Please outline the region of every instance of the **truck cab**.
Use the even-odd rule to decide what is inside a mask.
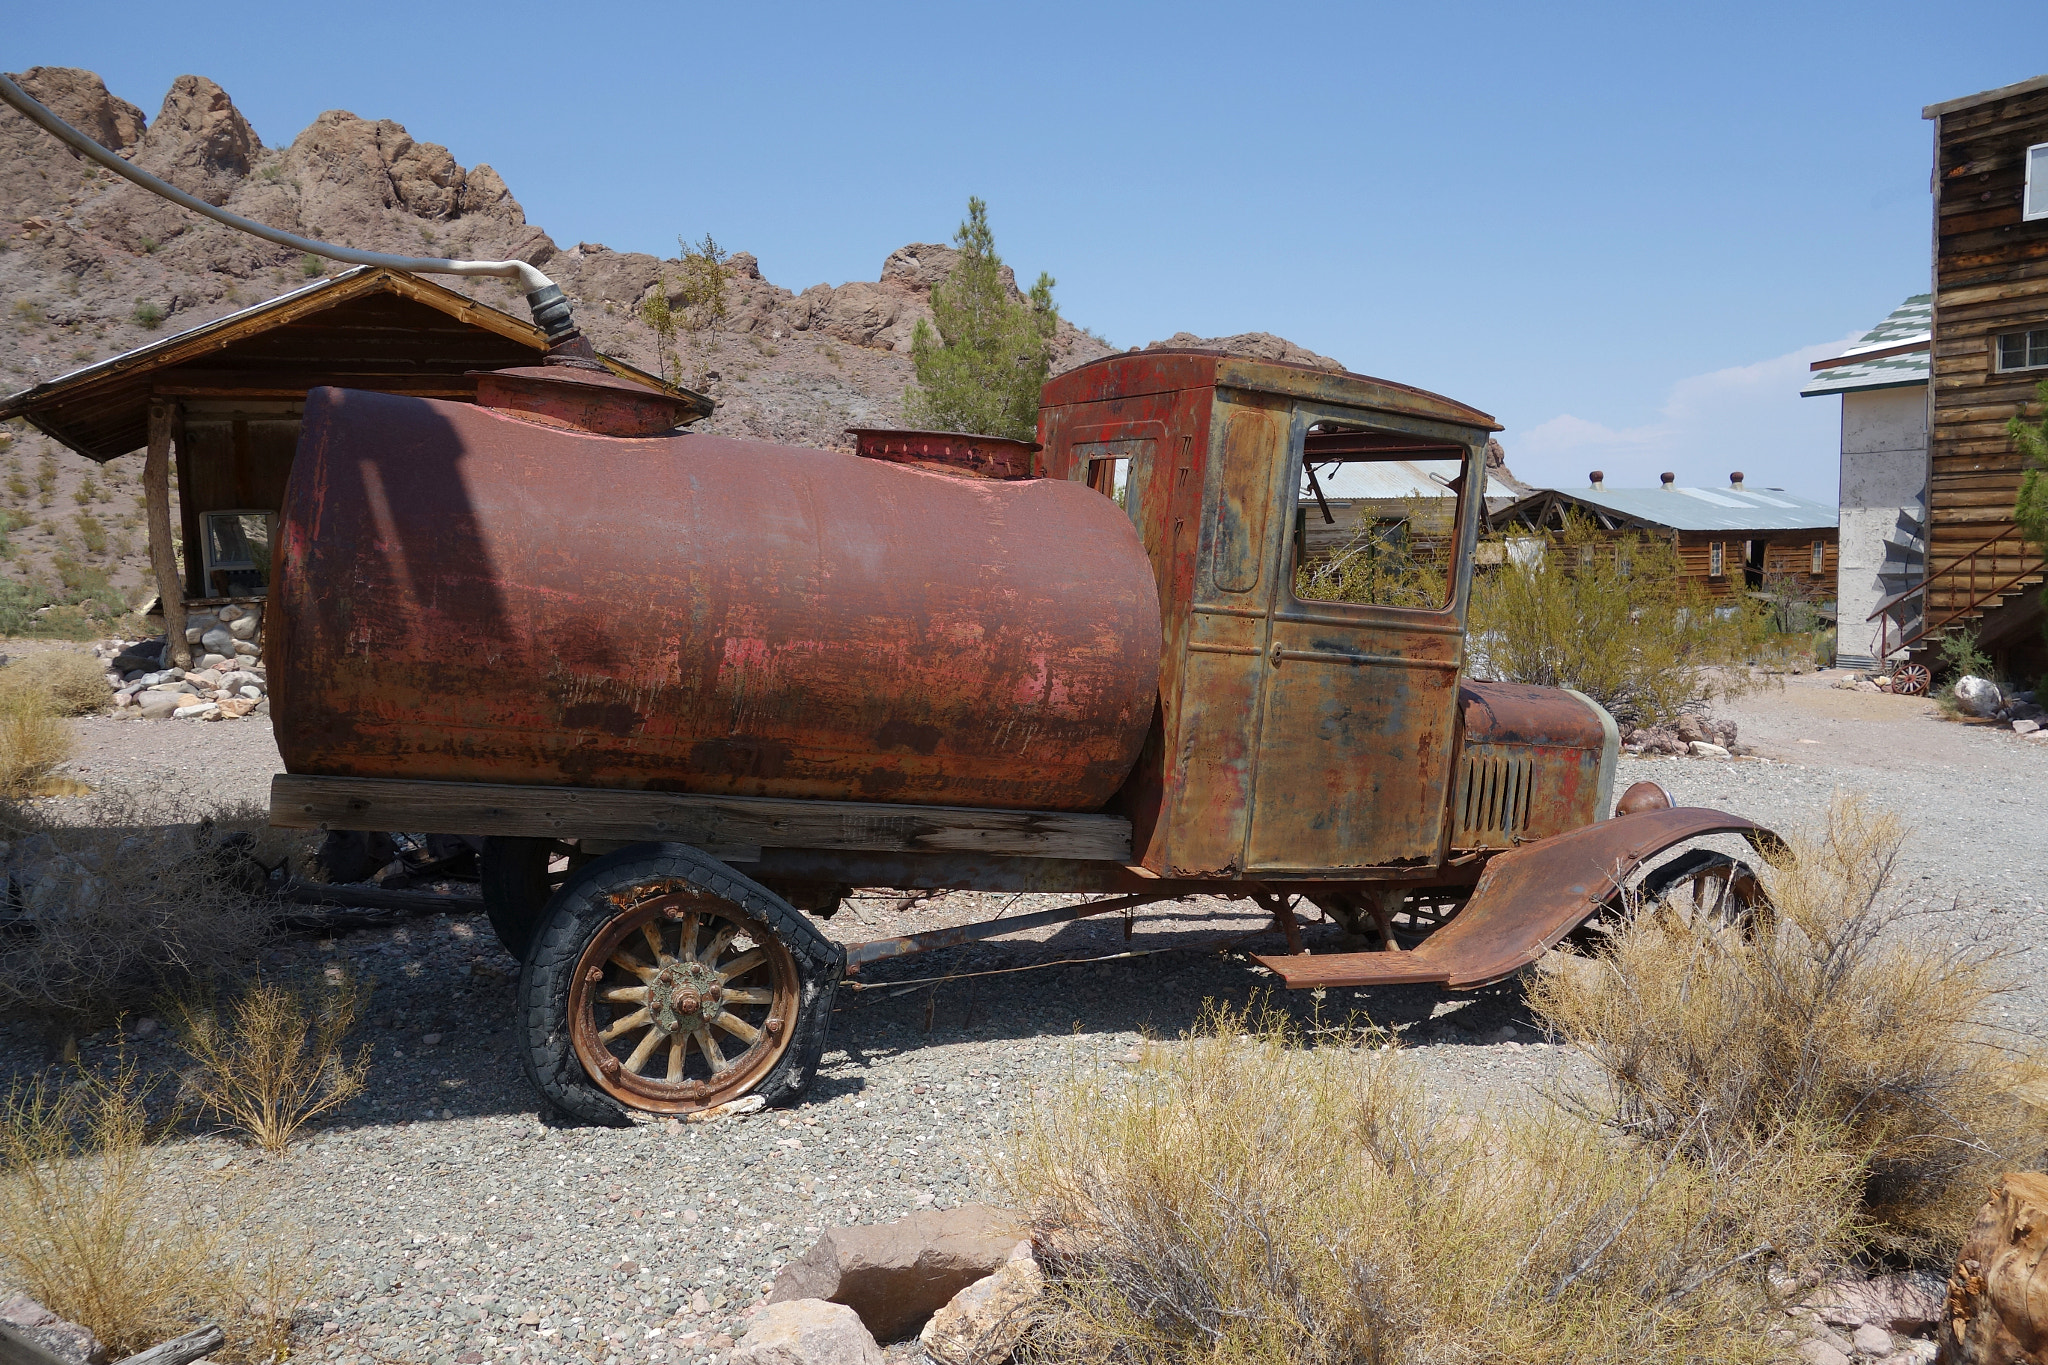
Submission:
[[[1484,521],[1484,452],[1494,419],[1443,396],[1365,376],[1204,351],[1158,350],[1114,356],[1054,378],[1042,394],[1035,474],[1084,483],[1121,501],[1154,570],[1163,631],[1158,713],[1116,807],[1132,820],[1135,859],[1159,877],[1277,881],[1432,880],[1463,853],[1508,846],[1601,819],[1609,806],[1619,736],[1606,712],[1577,693],[1463,681],[1475,545]]]

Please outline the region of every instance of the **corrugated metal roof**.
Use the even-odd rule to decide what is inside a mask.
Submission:
[[[1450,497],[1451,491],[1431,476],[1433,469],[1454,478],[1458,470],[1458,461],[1419,462],[1396,460],[1372,461],[1318,462],[1312,460],[1325,496],[1332,499],[1384,500],[1414,497]]]
[[[1655,489],[1613,489],[1557,490],[1562,496],[1639,520],[1679,530],[1704,531],[1720,530],[1731,531],[1812,529],[1838,526],[1839,508],[1772,488],[1699,488],[1674,486]]]
[[[1901,305],[1839,357],[1839,363],[1815,372],[1800,392],[1805,396],[1909,386],[1926,383],[1930,375],[1929,342],[1931,338],[1932,295],[1921,294],[1908,297]],[[1861,353],[1886,351],[1917,344],[1921,349],[1863,360],[1856,359]]]

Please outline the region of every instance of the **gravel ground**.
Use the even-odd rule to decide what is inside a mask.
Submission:
[[[437,919],[280,946],[274,964],[343,963],[377,984],[364,1037],[374,1055],[371,1092],[285,1158],[263,1159],[219,1136],[181,1137],[166,1148],[174,1178],[195,1183],[228,1179],[271,1203],[288,1226],[302,1226],[330,1269],[297,1356],[331,1362],[720,1361],[777,1266],[805,1249],[820,1227],[884,1221],[921,1208],[1003,1197],[989,1177],[1018,1107],[1077,1067],[1121,1065],[1141,1036],[1171,1036],[1193,1024],[1205,1000],[1248,1001],[1272,979],[1225,948],[1271,950],[1278,942],[1242,904],[1196,900],[1139,920],[1127,941],[1122,920],[1084,921],[1012,939],[882,964],[844,993],[816,1088],[802,1107],[707,1125],[654,1124],[625,1130],[568,1129],[539,1118],[515,1057],[513,964],[478,918]],[[1922,702],[1828,691],[1826,674],[1751,697],[1733,711],[1759,760],[1624,760],[1620,782],[1655,776],[1684,803],[1715,805],[1786,827],[1817,818],[1836,789],[1860,792],[1913,825],[1902,876],[1916,899],[1965,909],[1928,932],[1983,935],[2011,952],[2020,986],[2002,1005],[2011,1026],[2038,1039],[2048,1015],[2048,855],[2035,800],[2048,774],[2048,745],[1936,719]],[[1279,1000],[1302,1017],[1360,1012],[1399,1034],[1440,1098],[1451,1104],[1515,1103],[1585,1074],[1579,1062],[1534,1034],[1514,983],[1458,997],[1416,987]],[[276,759],[267,723],[128,722],[81,720],[80,774],[100,785],[155,783],[168,771],[189,791],[259,800]],[[1059,897],[949,896],[904,907],[898,897],[865,895],[826,926],[850,941],[1060,904]],[[19,1024],[0,1030],[0,1070],[22,1075],[44,1064],[40,1034]],[[169,1071],[175,1059],[161,1033],[124,1042],[146,1069]],[[932,983],[925,978],[1127,953],[1133,957]],[[110,1057],[118,1038],[87,1039],[85,1060]],[[1311,925],[1309,943],[1330,943],[1334,928]]]

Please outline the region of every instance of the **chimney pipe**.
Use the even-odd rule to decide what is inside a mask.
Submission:
[[[1660,480],[1663,488],[1668,489],[1672,487],[1675,483],[1675,473],[1666,471],[1660,474]]]
[[[1731,488],[1740,489],[1744,486],[1744,475],[1742,471],[1732,471],[1729,476]]]
[[[1589,472],[1589,481],[1592,489],[1598,490],[1603,488],[1604,472],[1599,470]]]

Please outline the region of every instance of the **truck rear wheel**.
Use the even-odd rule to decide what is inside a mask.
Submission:
[[[642,844],[598,858],[570,875],[553,899],[528,953],[521,979],[526,1071],[544,1099],[561,1112],[585,1122],[619,1124],[633,1111],[673,1115],[715,1106],[754,1092],[773,1104],[791,1101],[808,1087],[822,1052],[845,955],[785,901],[711,857],[678,844]]]

